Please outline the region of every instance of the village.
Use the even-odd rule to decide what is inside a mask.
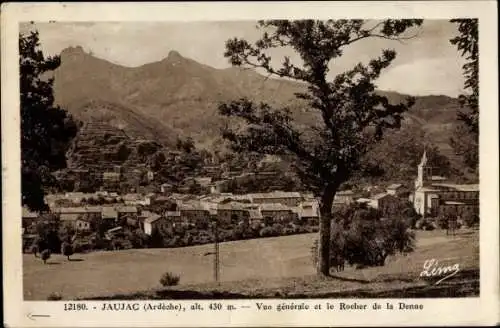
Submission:
[[[33,213],[24,208],[22,220],[24,247],[28,251],[37,237],[37,229],[54,229],[54,223],[58,231],[65,229],[68,242],[88,244],[92,240],[100,239],[108,242],[104,249],[117,249],[141,247],[177,247],[214,242],[215,238],[224,241],[317,232],[319,223],[319,199],[311,193],[278,191],[259,193],[235,194],[220,191],[214,187],[228,180],[223,180],[213,183],[210,177],[195,178],[210,188],[211,193],[198,195],[171,192],[165,184],[158,193],[134,193],[120,194],[116,192],[99,191],[92,193],[74,192],[46,195],[46,201],[50,208],[50,216]],[[359,190],[341,190],[336,193],[332,209],[333,213],[341,207],[358,206],[375,209],[384,217],[389,217],[395,213],[414,219],[413,228],[426,229],[449,228],[451,223],[458,227],[478,223],[479,185],[460,185],[447,183],[446,178],[432,175],[432,168],[427,166],[427,158],[424,152],[420,163],[414,189],[398,183],[385,186],[369,186]],[[91,250],[102,248],[89,245],[80,245],[76,250]],[[131,242],[130,239],[144,239],[152,242]]]

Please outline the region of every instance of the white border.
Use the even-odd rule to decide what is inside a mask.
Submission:
[[[496,1],[359,2],[317,2],[201,3],[30,3],[2,3],[1,27],[2,75],[2,196],[4,279],[4,321],[7,326],[22,327],[49,326],[217,326],[278,326],[363,325],[491,325],[499,322],[499,270],[498,159],[498,70]],[[312,311],[303,314],[295,312],[267,313],[253,311],[214,315],[214,312],[206,311],[193,315],[189,313],[172,316],[165,312],[139,314],[126,312],[108,313],[64,313],[61,304],[50,302],[24,302],[22,290],[22,267],[20,221],[21,214],[20,189],[20,160],[18,52],[18,22],[35,21],[149,21],[250,20],[270,18],[306,18],[322,19],[339,18],[411,18],[448,19],[454,17],[478,17],[480,21],[480,135],[481,229],[480,233],[481,265],[481,297],[476,299],[436,299],[414,300],[425,305],[424,311],[367,312],[363,313]],[[27,314],[33,312],[50,313],[53,317],[34,321],[27,318]],[[386,300],[374,300],[382,304]],[[370,300],[359,300],[366,304]],[[283,301],[265,301],[279,303]]]

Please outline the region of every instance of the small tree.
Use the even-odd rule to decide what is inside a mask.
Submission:
[[[44,263],[45,265],[46,263],[46,262],[50,257],[51,255],[50,250],[46,249],[44,250],[40,253],[41,260],[42,259]]]
[[[70,243],[66,242],[63,242],[61,248],[61,253],[65,256],[67,256],[68,261],[70,260],[70,256],[73,255],[74,251],[73,247]]]
[[[334,197],[340,186],[359,170],[362,156],[377,142],[382,138],[384,130],[388,128],[399,128],[403,114],[413,103],[413,99],[397,105],[390,104],[387,98],[376,93],[374,82],[385,68],[389,67],[397,54],[392,50],[384,50],[379,58],[373,59],[366,65],[359,63],[352,69],[329,80],[328,76],[329,66],[333,60],[338,59],[350,45],[366,39],[381,38],[391,40],[401,40],[406,29],[422,24],[422,20],[388,20],[376,22],[360,20],[330,20],[326,21],[300,20],[295,21],[283,20],[261,21],[258,27],[264,29],[262,37],[253,44],[245,40],[235,38],[227,41],[225,55],[234,66],[247,66],[262,69],[269,74],[305,83],[304,91],[296,94],[297,98],[306,101],[303,105],[317,114],[318,121],[307,129],[300,127],[294,120],[289,109],[275,110],[267,104],[255,104],[246,98],[219,105],[219,110],[222,115],[241,118],[246,124],[240,129],[225,129],[222,136],[230,141],[234,151],[280,155],[290,160],[303,185],[320,197],[320,228],[318,274],[329,275],[331,211]],[[293,64],[288,56],[283,59],[281,67],[275,68],[268,51],[274,48],[288,48],[296,52],[302,60],[302,65]]]

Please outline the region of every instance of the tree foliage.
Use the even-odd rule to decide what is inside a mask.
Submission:
[[[351,205],[339,209],[336,219],[331,228],[332,239],[330,245],[332,264],[341,265],[345,262],[362,267],[367,266],[383,266],[387,257],[399,253],[409,253],[415,250],[415,234],[410,230],[411,224],[411,213],[404,214],[398,213],[388,219],[381,220],[381,211],[361,205]],[[313,255],[317,252],[318,244],[317,239],[312,247]]]
[[[41,251],[40,256],[42,260],[44,263],[45,265],[46,263],[46,261],[50,258],[51,254],[49,249],[43,249],[45,250]]]
[[[457,128],[452,138],[451,143],[457,154],[462,156],[466,165],[472,169],[476,169],[478,164],[478,159],[479,109],[479,77],[478,34],[478,19],[454,19],[450,21],[457,24],[459,35],[450,40],[451,44],[456,45],[458,50],[467,62],[463,66],[463,74],[465,78],[464,88],[466,93],[459,96],[463,111],[458,112],[458,120],[462,122]]]
[[[472,132],[477,134],[479,130],[479,78],[478,35],[478,19],[454,19],[450,21],[457,24],[460,35],[450,40],[451,44],[456,45],[458,50],[467,61],[463,66],[463,72],[465,79],[464,89],[469,93],[461,95],[459,99],[464,107],[471,111],[459,113],[459,118],[466,123]]]
[[[22,203],[33,210],[46,210],[46,205],[44,201],[44,188],[55,181],[49,173],[67,166],[65,154],[70,142],[77,132],[77,126],[69,114],[58,106],[54,106],[53,85],[54,80],[50,75],[60,64],[60,57],[45,57],[40,49],[38,32],[32,32],[26,35],[19,35],[20,95],[21,119],[21,146],[22,152],[21,156],[22,168]]]
[[[72,244],[71,244],[67,242],[63,242],[61,246],[61,253],[65,256],[66,256],[68,260],[70,260],[70,256],[73,255],[74,251]]]
[[[405,31],[412,27],[421,25],[422,20],[386,20],[377,22],[360,20],[331,20],[325,21],[303,20],[292,21],[284,20],[259,21],[258,27],[263,30],[262,37],[253,44],[243,39],[234,38],[227,41],[225,55],[232,65],[258,68],[269,74],[302,82],[307,86],[307,92],[296,93],[296,97],[304,101],[321,119],[314,125],[305,130],[298,127],[287,108],[275,109],[264,103],[257,104],[245,98],[222,104],[218,108],[222,115],[241,118],[246,124],[242,127],[223,130],[223,137],[231,142],[233,150],[285,156],[292,160],[294,168],[304,185],[321,198],[320,245],[319,249],[321,260],[317,270],[324,275],[328,275],[331,211],[333,199],[340,185],[349,179],[352,174],[360,168],[360,160],[373,144],[379,141],[387,128],[399,128],[403,114],[415,101],[409,98],[406,103],[390,104],[387,98],[375,92],[375,81],[392,62],[397,54],[392,50],[383,50],[380,56],[371,60],[366,64],[360,63],[332,79],[328,79],[329,65],[343,55],[345,49],[354,43],[371,38],[381,38],[391,40],[406,38]],[[289,57],[285,57],[278,69],[273,63],[268,51],[273,48],[289,48],[300,56],[302,64],[293,64]]]
[[[429,164],[433,169],[433,175],[451,176],[452,170],[451,165],[446,156],[442,155],[438,147],[428,141],[424,130],[416,125],[409,127],[405,127],[398,131],[387,135],[365,155],[362,161],[363,169],[357,174],[359,179],[365,178],[377,182],[377,180],[390,181],[399,181],[412,182],[417,174],[417,167],[425,150],[428,157]]]

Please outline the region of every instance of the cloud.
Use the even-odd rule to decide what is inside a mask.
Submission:
[[[407,94],[418,95],[447,95],[453,97],[457,96],[463,92],[463,85],[464,81],[461,68],[462,64],[462,58],[458,57],[440,58],[426,58],[390,68],[383,74],[377,82],[378,87],[383,90],[396,91]]]

